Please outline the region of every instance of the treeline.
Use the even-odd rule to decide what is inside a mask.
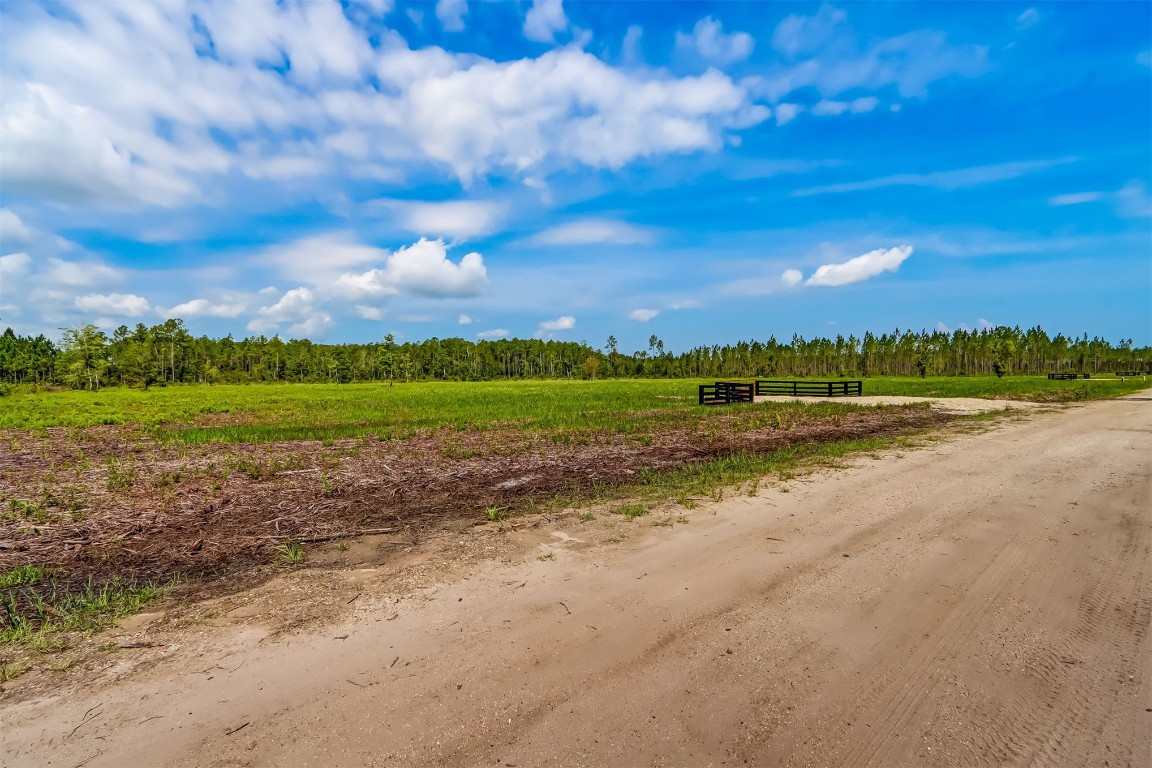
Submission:
[[[582,343],[525,339],[472,341],[456,338],[397,343],[391,335],[378,342],[363,344],[317,344],[307,340],[253,337],[243,339],[192,337],[180,319],[153,326],[120,327],[109,336],[91,324],[64,331],[59,345],[44,336],[17,336],[10,327],[0,338],[0,381],[6,384],[42,384],[94,390],[105,386],[148,386],[172,383],[337,382],[513,379],[517,378],[720,377],[1037,374],[1055,371],[1098,372],[1122,370],[1148,370],[1152,360],[1152,347],[1134,348],[1131,338],[1114,344],[1099,338],[1050,336],[1041,328],[998,327],[974,331],[903,331],[847,337],[756,341],[697,348],[678,354],[665,350],[663,341],[652,335],[647,349],[624,354],[612,336],[601,350]]]

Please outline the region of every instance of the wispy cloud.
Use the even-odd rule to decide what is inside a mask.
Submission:
[[[654,230],[615,220],[598,218],[574,221],[558,225],[536,234],[525,241],[529,244],[554,246],[604,244],[608,243],[632,245],[648,244],[655,240]]]
[[[945,190],[951,190],[1010,180],[1078,161],[1074,156],[1043,160],[1010,162],[928,173],[902,173],[867,180],[810,187],[797,190],[791,193],[793,197],[801,197],[826,194],[866,191],[895,186],[929,187]]]
[[[1049,205],[1058,207],[1084,204],[1099,201],[1105,197],[1105,193],[1094,191],[1086,192],[1063,194],[1050,197],[1048,200]]]
[[[1040,15],[1036,8],[1030,7],[1018,15],[1016,22],[1016,28],[1021,30],[1029,28],[1035,25],[1040,20]]]
[[[695,25],[691,33],[676,32],[676,47],[683,51],[692,51],[705,61],[719,65],[725,65],[748,58],[754,49],[755,41],[749,33],[741,32],[725,33],[721,22],[710,16],[700,19]]]

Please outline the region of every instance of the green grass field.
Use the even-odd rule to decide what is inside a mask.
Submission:
[[[364,384],[336,385],[317,384],[189,386],[157,387],[148,391],[112,387],[95,393],[77,391],[16,394],[0,400],[0,428],[33,430],[59,426],[80,428],[102,425],[126,425],[153,433],[161,440],[191,444],[210,442],[240,443],[373,436],[389,439],[408,436],[417,430],[448,426],[462,430],[484,430],[501,427],[550,431],[605,429],[620,433],[642,431],[647,423],[687,418],[696,409],[697,380],[612,380],[592,381],[534,380],[466,383]],[[1150,384],[1135,378],[1122,382],[1111,377],[1076,381],[1049,381],[1043,377],[947,377],[923,378],[865,378],[864,395],[1000,398],[1047,401],[1073,401],[1114,396],[1144,389]]]

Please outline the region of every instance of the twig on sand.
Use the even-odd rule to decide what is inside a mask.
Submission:
[[[231,735],[247,727],[251,723],[246,721],[242,724],[232,729],[226,730],[225,734],[226,736]]]

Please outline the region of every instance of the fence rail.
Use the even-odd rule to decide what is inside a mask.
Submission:
[[[862,380],[812,381],[778,380],[756,380],[756,396],[773,395],[814,396],[835,397],[833,396],[857,396],[862,395]]]
[[[1088,379],[1090,378],[1090,374],[1086,373],[1081,374],[1079,373],[1049,373],[1046,377],[1050,380],[1065,380]]]
[[[699,385],[698,401],[700,405],[725,405],[736,403],[752,403],[755,387],[754,383],[744,382],[717,382],[713,384]]]

